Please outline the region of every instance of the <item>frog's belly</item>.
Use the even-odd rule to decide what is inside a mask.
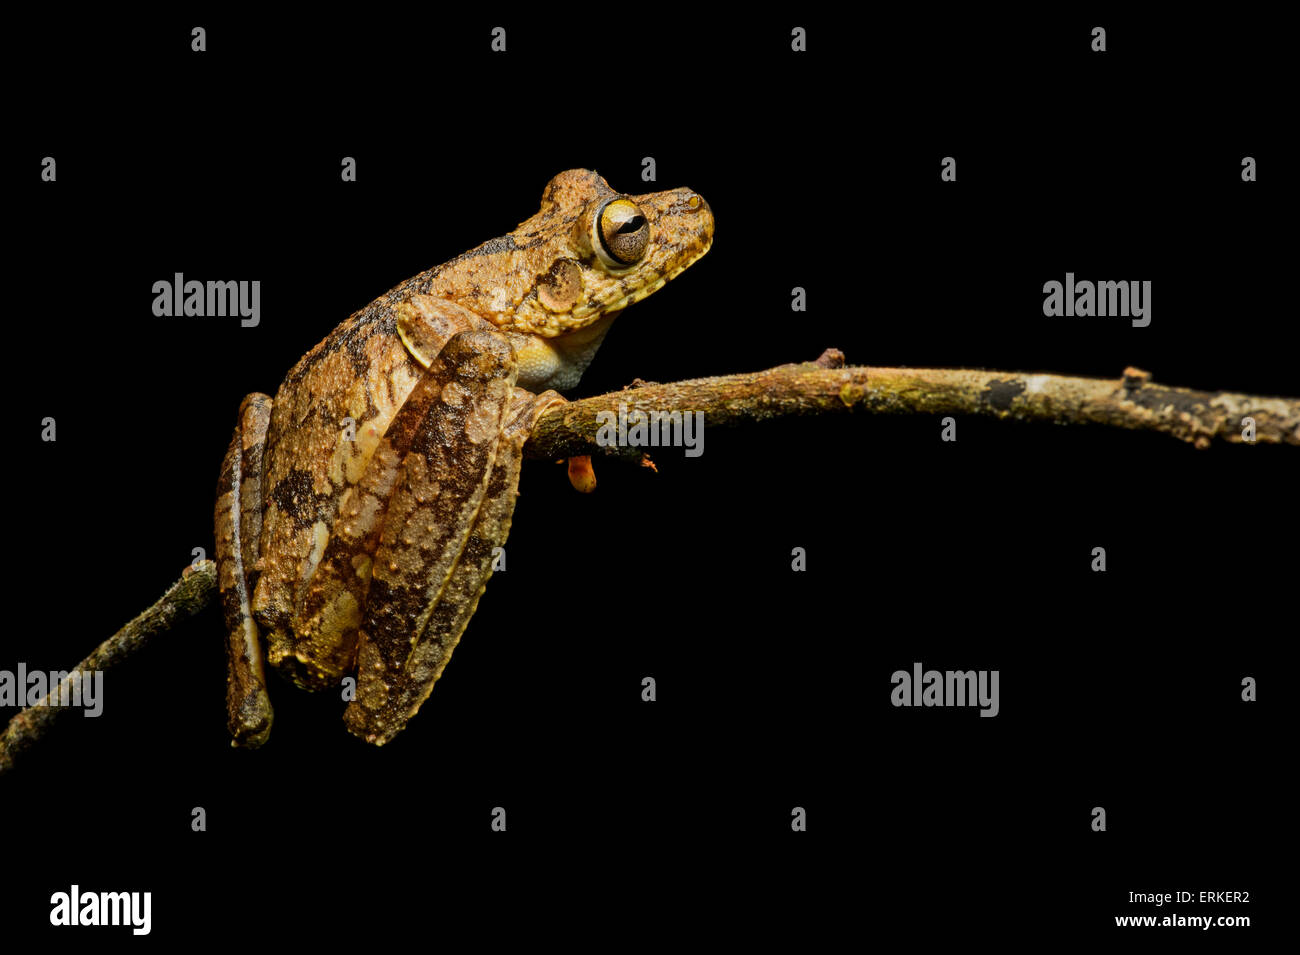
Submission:
[[[267,640],[267,660],[307,689],[333,686],[350,669],[355,635],[341,625],[359,616],[365,593],[336,594],[328,613],[317,613],[304,620],[305,585],[315,571],[334,532],[341,500],[361,479],[391,421],[424,370],[412,360],[395,332],[376,322],[369,327],[354,320],[340,327],[308,356],[309,368],[291,374],[276,395],[269,425],[263,475],[263,519],[258,577],[251,602],[255,620]]]

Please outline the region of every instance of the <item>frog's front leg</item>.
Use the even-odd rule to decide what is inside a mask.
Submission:
[[[263,457],[272,401],[267,395],[256,393],[248,395],[241,404],[237,427],[226,454],[219,479],[215,512],[216,552],[220,601],[227,628],[228,680],[227,696],[228,726],[236,746],[258,747],[269,737],[273,714],[267,691],[263,656],[258,630],[250,611],[250,597],[256,583],[262,521],[262,487]]]
[[[523,445],[541,410],[562,399],[552,391],[536,397],[514,386],[518,371],[509,340],[497,332],[478,330],[457,334],[427,368],[441,399],[431,404],[407,451],[386,513],[374,562],[359,639],[357,696],[344,713],[349,731],[380,746],[399,732],[428,696],[459,641],[492,572],[493,549],[506,541],[515,502]]]

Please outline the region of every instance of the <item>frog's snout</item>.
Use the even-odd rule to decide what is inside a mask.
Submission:
[[[661,214],[659,234],[667,255],[661,274],[665,280],[673,279],[710,250],[713,238],[715,221],[711,207],[702,195],[688,188],[681,188],[657,195]]]
[[[687,221],[692,223],[697,233],[705,243],[711,242],[714,230],[714,216],[708,202],[700,194],[688,189],[683,189],[683,194],[674,205],[673,212]]]
[[[650,213],[651,219],[657,219],[663,234],[675,237],[678,242],[688,241],[694,244],[706,245],[712,240],[714,229],[714,216],[711,207],[702,195],[686,186],[662,192],[634,197],[635,201]]]
[[[701,196],[697,195],[700,205],[697,213],[701,220],[701,230],[706,242],[711,242],[713,237],[715,221],[711,208],[706,200]]]

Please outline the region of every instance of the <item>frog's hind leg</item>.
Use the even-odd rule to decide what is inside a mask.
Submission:
[[[350,733],[381,746],[399,732],[432,691],[475,609],[492,571],[495,547],[505,544],[516,499],[522,447],[540,410],[561,399],[552,391],[538,398],[514,387],[516,369],[510,343],[498,333],[478,330],[457,334],[430,365],[428,378],[418,388],[442,400],[432,401],[405,454],[376,550],[359,640],[357,695],[343,715]]]
[[[241,405],[238,424],[226,454],[218,483],[215,524],[219,595],[227,629],[228,677],[227,701],[228,725],[235,746],[256,747],[267,741],[274,716],[267,691],[263,655],[257,627],[251,615],[250,600],[256,581],[262,518],[262,477],[263,457],[272,401],[266,394],[249,394]]]

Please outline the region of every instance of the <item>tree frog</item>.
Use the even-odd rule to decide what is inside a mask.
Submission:
[[[258,392],[245,397],[219,479],[215,517],[219,591],[228,637],[228,724],[235,746],[258,747],[269,737],[273,714],[266,686],[266,662],[305,690],[338,688],[346,676],[355,675],[355,694],[343,713],[348,731],[379,746],[399,733],[431,693],[477,606],[512,521],[524,442],[543,411],[564,400],[556,392],[576,385],[619,311],[662,287],[710,250],[714,217],[703,198],[686,187],[636,196],[619,195],[593,170],[568,170],[546,184],[539,211],[511,232],[405,281],[344,321],[291,369],[273,399]]]

